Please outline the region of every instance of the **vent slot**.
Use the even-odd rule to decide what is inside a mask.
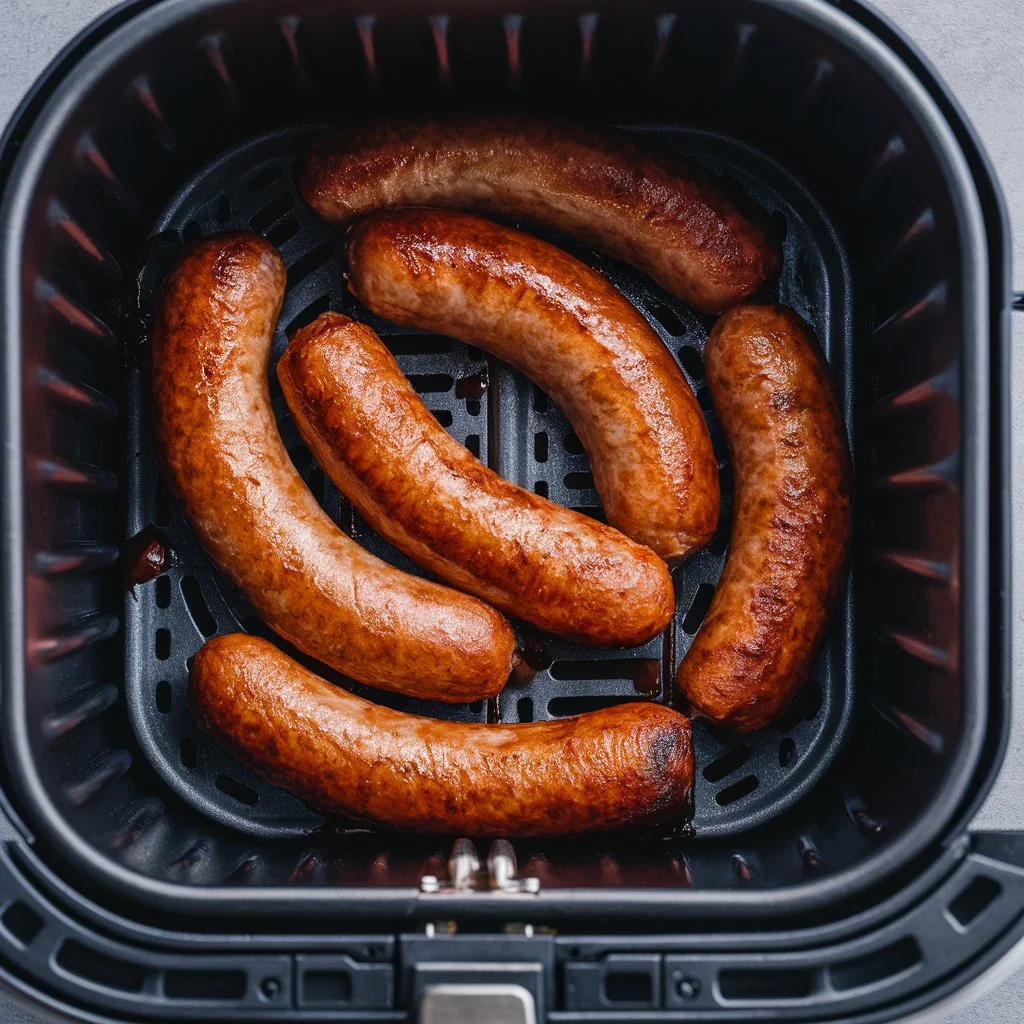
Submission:
[[[381,338],[385,345],[395,356],[424,355],[441,355],[451,352],[455,343],[450,339],[435,335],[399,335]]]
[[[584,714],[623,703],[626,697],[595,695],[589,696],[559,697],[551,699],[548,703],[548,713],[553,717],[566,717]]]
[[[296,261],[287,271],[287,288],[293,288],[312,273],[330,261],[334,255],[335,249],[334,244],[330,242],[324,242],[314,248]]]
[[[451,375],[438,373],[439,374],[411,374],[407,375],[409,382],[419,394],[437,394],[450,392],[454,384],[454,379]]]
[[[592,473],[588,472],[573,472],[565,475],[564,479],[564,483],[567,488],[571,490],[590,490],[594,489],[594,481]]]
[[[748,762],[753,754],[753,750],[745,744],[740,744],[703,768],[703,775],[709,782],[718,782],[739,769]]]
[[[255,806],[259,799],[258,794],[248,786],[226,774],[220,774],[215,781],[216,788],[247,806]]]
[[[650,1003],[653,999],[653,978],[651,973],[632,971],[616,971],[606,974],[604,982],[604,993],[607,1000],[612,1003]]]
[[[548,462],[548,442],[549,440],[547,432],[540,432],[534,435],[534,458],[536,462],[543,463]]]
[[[284,169],[282,165],[275,165],[264,169],[253,176],[248,182],[248,189],[253,192],[257,192],[261,191],[276,181],[282,176]]]
[[[238,970],[168,970],[164,977],[164,993],[168,998],[184,1000],[236,1001],[245,995],[247,982],[245,971]]]
[[[668,334],[674,337],[680,337],[686,334],[687,327],[675,312],[665,305],[655,303],[650,305],[649,310],[652,315]]]
[[[261,233],[286,213],[291,210],[295,203],[293,197],[287,193],[278,196],[267,204],[249,219],[249,225],[254,232]]]
[[[717,804],[724,807],[737,801],[748,795],[758,788],[759,782],[757,776],[749,775],[716,793],[715,800]]]
[[[692,636],[696,634],[708,612],[714,593],[714,587],[706,583],[701,583],[698,588],[690,604],[682,624],[683,631],[688,635]]]
[[[161,680],[157,684],[155,692],[155,701],[158,712],[165,714],[171,711],[172,704],[172,689],[169,682],[165,680]]]
[[[181,578],[180,587],[183,598],[194,623],[201,634],[205,637],[211,637],[217,630],[217,623],[206,603],[200,584],[194,576],[188,575]]]
[[[166,660],[170,657],[171,647],[171,634],[169,630],[161,627],[156,630],[154,644],[154,650],[156,658],[162,661]]]
[[[700,353],[696,349],[691,346],[684,346],[679,349],[678,354],[680,362],[685,372],[694,380],[703,380],[705,375],[705,371],[703,359]]]
[[[979,875],[970,882],[949,905],[949,912],[964,930],[969,928],[999,896],[1003,887],[993,879]]]
[[[265,237],[270,243],[276,247],[280,247],[299,232],[301,226],[297,220],[293,217],[288,217],[266,232]]]
[[[585,454],[585,450],[579,438],[574,432],[570,431],[563,436],[562,443],[565,450],[568,454],[577,456]]]
[[[810,970],[794,969],[727,969],[719,973],[719,989],[724,1000],[757,1002],[790,1001],[806,999],[811,996],[815,988],[815,973]]]
[[[329,294],[324,294],[317,297],[304,308],[290,321],[285,330],[286,336],[290,339],[297,331],[313,322],[318,317],[329,310],[331,299]]]
[[[194,770],[198,762],[198,749],[194,740],[189,735],[182,738],[180,745],[180,757],[183,767],[189,770]]]
[[[922,959],[918,944],[912,937],[908,936],[888,946],[861,957],[831,966],[828,970],[833,987],[840,992],[867,987],[889,980],[919,966]]]
[[[337,970],[333,971],[309,971],[303,976],[302,987],[302,998],[306,1003],[317,1004],[350,1003],[352,998],[353,988],[351,975],[347,971]]]
[[[140,992],[146,981],[147,973],[141,966],[111,957],[93,948],[88,948],[73,939],[68,939],[61,946],[56,958],[57,965],[65,971],[105,988],[129,992]]]
[[[18,942],[24,946],[30,945],[38,935],[44,925],[43,919],[25,903],[20,901],[15,901],[6,908],[0,918],[0,923],[7,932]]]

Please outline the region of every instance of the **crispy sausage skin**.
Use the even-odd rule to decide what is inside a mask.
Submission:
[[[268,368],[272,338],[285,289],[285,268],[277,251],[256,235],[232,232],[198,242],[162,284],[152,341],[152,387],[155,432],[166,476],[206,552],[242,592],[269,626],[313,657],[364,683],[423,697],[456,702],[492,696],[504,686],[515,657],[515,635],[500,614],[478,600],[401,572],[373,557],[338,529],[318,505],[291,463],[277,429],[270,403]]]
[[[717,524],[719,500],[718,471],[703,414],[682,372],[642,315],[603,277],[564,252],[536,238],[471,215],[441,210],[382,211],[358,222],[348,233],[349,289],[374,312],[393,321],[453,336],[478,346],[511,364],[543,388],[567,415],[590,458],[594,479],[610,524],[674,564],[708,542]]]
[[[844,576],[851,534],[850,459],[836,392],[826,363],[811,332],[796,315],[784,307],[748,305],[729,310],[715,324],[705,350],[707,383],[732,454],[735,482],[735,510],[728,559],[706,617],[680,667],[677,681],[695,713],[745,732],[764,727],[784,712],[814,668]]]
[[[442,722],[399,712],[368,702],[319,678],[263,640],[239,633],[212,638],[195,656],[190,672],[189,701],[196,720],[226,749],[267,780],[290,791],[322,811],[398,829],[465,835],[542,836],[607,832],[628,825],[665,832],[682,823],[692,783],[693,760],[688,719],[653,702],[622,705],[566,719],[518,725],[495,725]]]
[[[370,328],[337,313],[326,313],[296,334],[277,366],[278,379],[300,433],[322,467],[374,530],[447,583],[476,595],[543,630],[583,643],[617,646],[642,644],[665,628],[674,610],[673,584],[666,565],[654,552],[607,526],[511,484],[487,468],[440,426],[398,367],[393,356]]]
[[[348,127],[313,145],[298,169],[300,190],[307,203],[327,221],[344,224],[376,208],[422,205],[472,209],[509,216],[569,234],[642,270],[675,296],[702,311],[715,313],[749,296],[778,270],[779,254],[759,208],[675,154],[639,145],[624,133],[527,117],[464,117],[429,120],[396,120]]]

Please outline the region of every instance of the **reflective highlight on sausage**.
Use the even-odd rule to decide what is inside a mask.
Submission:
[[[486,467],[442,428],[401,372],[391,353],[370,328],[337,313],[325,313],[295,335],[277,367],[278,378],[300,433],[321,466],[374,530],[447,583],[476,595],[539,628],[578,642],[617,646],[642,644],[665,628],[674,610],[673,586],[665,561],[618,531],[511,484]]]
[[[165,280],[159,299],[152,341],[152,386],[154,426],[166,476],[205,551],[240,590],[270,627],[308,654],[363,683],[426,698],[461,702],[491,696],[503,687],[515,658],[515,634],[500,614],[478,600],[402,572],[373,557],[339,529],[322,510],[291,463],[275,423],[270,403],[268,368],[272,338],[284,294],[285,268],[277,251],[256,235],[232,232],[197,242]]]
[[[374,209],[415,205],[450,207],[496,213],[563,232],[637,267],[674,295],[703,312],[717,312],[749,296],[776,272],[779,261],[778,245],[768,230],[764,213],[741,194],[675,154],[637,143],[636,135],[519,115],[515,117],[467,117],[382,121],[345,127],[314,145],[299,166],[300,192],[312,208],[327,220],[344,225]]]
[[[189,700],[196,719],[226,749],[267,780],[286,789],[327,814],[343,815],[390,828],[472,836],[555,836],[608,832],[627,827],[659,834],[678,830],[685,818],[694,773],[689,722],[675,711],[653,703],[626,704],[570,718],[519,725],[495,725],[442,722],[410,715],[372,704],[315,676],[261,639],[235,633],[210,640],[195,657],[190,673]]]
[[[718,470],[702,411],[675,361],[641,314],[599,274],[561,250],[534,237],[465,213],[417,209],[373,214],[354,225],[347,240],[351,291],[372,311],[395,322],[459,338],[505,360],[543,388],[566,414],[589,456],[595,484],[610,524],[673,564],[708,542],[716,527],[719,501]]]
[[[730,447],[735,480],[735,510],[728,559],[706,617],[680,667],[677,681],[695,713],[748,732],[772,723],[786,710],[815,666],[845,574],[851,535],[850,459],[836,391],[826,363],[811,332],[795,314],[784,307],[747,305],[731,309],[716,322],[704,352],[708,387]]]

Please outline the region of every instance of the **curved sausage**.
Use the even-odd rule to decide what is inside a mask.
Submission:
[[[152,388],[156,437],[167,477],[204,550],[242,592],[269,626],[307,653],[351,677],[374,686],[438,700],[467,701],[494,695],[504,686],[515,657],[515,635],[501,615],[478,600],[402,572],[373,557],[339,530],[321,509],[291,463],[277,429],[270,403],[268,368],[272,337],[285,290],[285,268],[277,251],[256,235],[232,233],[205,239],[194,246],[162,284],[152,342]]]
[[[608,832],[628,825],[664,833],[682,825],[692,784],[693,764],[689,721],[674,711],[653,703],[626,704],[570,718],[518,725],[443,722],[403,713],[368,702],[319,678],[258,637],[236,634],[213,638],[196,654],[190,671],[189,702],[197,721],[229,752],[267,780],[286,789],[327,814],[341,815],[396,829],[463,835],[536,836]]]
[[[337,313],[326,313],[296,334],[277,366],[278,379],[300,433],[323,469],[376,532],[449,584],[476,595],[543,630],[577,642],[610,646],[639,645],[663,630],[674,612],[674,592],[667,566],[655,553],[611,528],[515,486],[488,469],[440,426],[398,367],[393,356],[371,329]]]
[[[534,237],[468,214],[419,209],[376,213],[354,225],[347,240],[351,290],[370,310],[395,322],[450,335],[480,347],[513,365],[545,390],[567,415],[589,456],[596,487],[611,525],[674,563],[708,542],[716,527],[719,501],[718,470],[702,411],[670,353],[639,312],[599,274],[562,251]]]
[[[776,272],[779,261],[778,245],[768,232],[764,211],[676,154],[639,145],[625,133],[528,117],[453,117],[433,120],[395,120],[348,127],[313,145],[299,166],[299,190],[308,204],[327,221],[344,224],[376,208],[422,205],[473,209],[520,219],[570,235],[642,270],[669,292],[703,312],[717,312],[749,296]]]
[[[735,508],[729,557],[705,619],[679,669],[678,683],[694,712],[746,732],[769,725],[784,712],[814,667],[844,577],[851,532],[850,461],[838,400],[827,366],[811,332],[794,313],[782,306],[736,306],[717,321],[705,348],[707,383],[732,456],[735,481]]]

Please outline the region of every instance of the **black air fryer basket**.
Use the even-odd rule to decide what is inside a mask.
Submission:
[[[552,1020],[891,1020],[956,990],[999,958],[1024,932],[1024,845],[1016,836],[969,833],[966,824],[1000,766],[1008,712],[1008,265],[1005,214],[989,168],[959,110],[905,39],[859,3],[795,0],[493,4],[460,0],[437,9],[391,0],[143,0],[113,10],[67,48],[20,107],[0,149],[3,369],[3,772],[0,805],[0,976],[35,999],[90,1020],[441,1020],[468,1004],[481,1021],[505,1012]],[[368,314],[345,292],[340,237],[301,204],[292,177],[296,152],[323,123],[441,110],[555,114],[621,125],[736,181],[785,229],[783,272],[764,294],[790,305],[816,329],[838,383],[855,463],[855,554],[849,583],[820,667],[799,706],[777,727],[740,741],[698,724],[694,834],[672,840],[490,841],[329,829],[318,815],[242,768],[197,730],[183,703],[188,659],[215,632],[267,630],[207,559],[160,483],[149,426],[148,329],[154,288],[189,240],[226,227],[255,229],[281,249],[289,288],[274,347],[328,308],[371,322],[443,425],[504,477],[596,517],[602,514],[584,453],[557,407],[518,374],[459,342],[398,328]],[[523,634],[536,674],[488,703],[449,708],[378,693],[372,698],[434,717],[511,722],[559,717],[626,700],[674,701],[673,672],[698,628],[727,554],[731,481],[726,449],[706,396],[701,352],[711,324],[625,266],[548,235],[599,268],[649,317],[705,406],[722,473],[724,518],[715,542],[675,573],[678,613],[666,636],[632,651],[597,651]],[[376,554],[418,572],[359,521],[303,447],[272,377],[275,408],[290,455],[331,517]],[[157,537],[173,554],[157,579],[125,588],[141,543]]]

